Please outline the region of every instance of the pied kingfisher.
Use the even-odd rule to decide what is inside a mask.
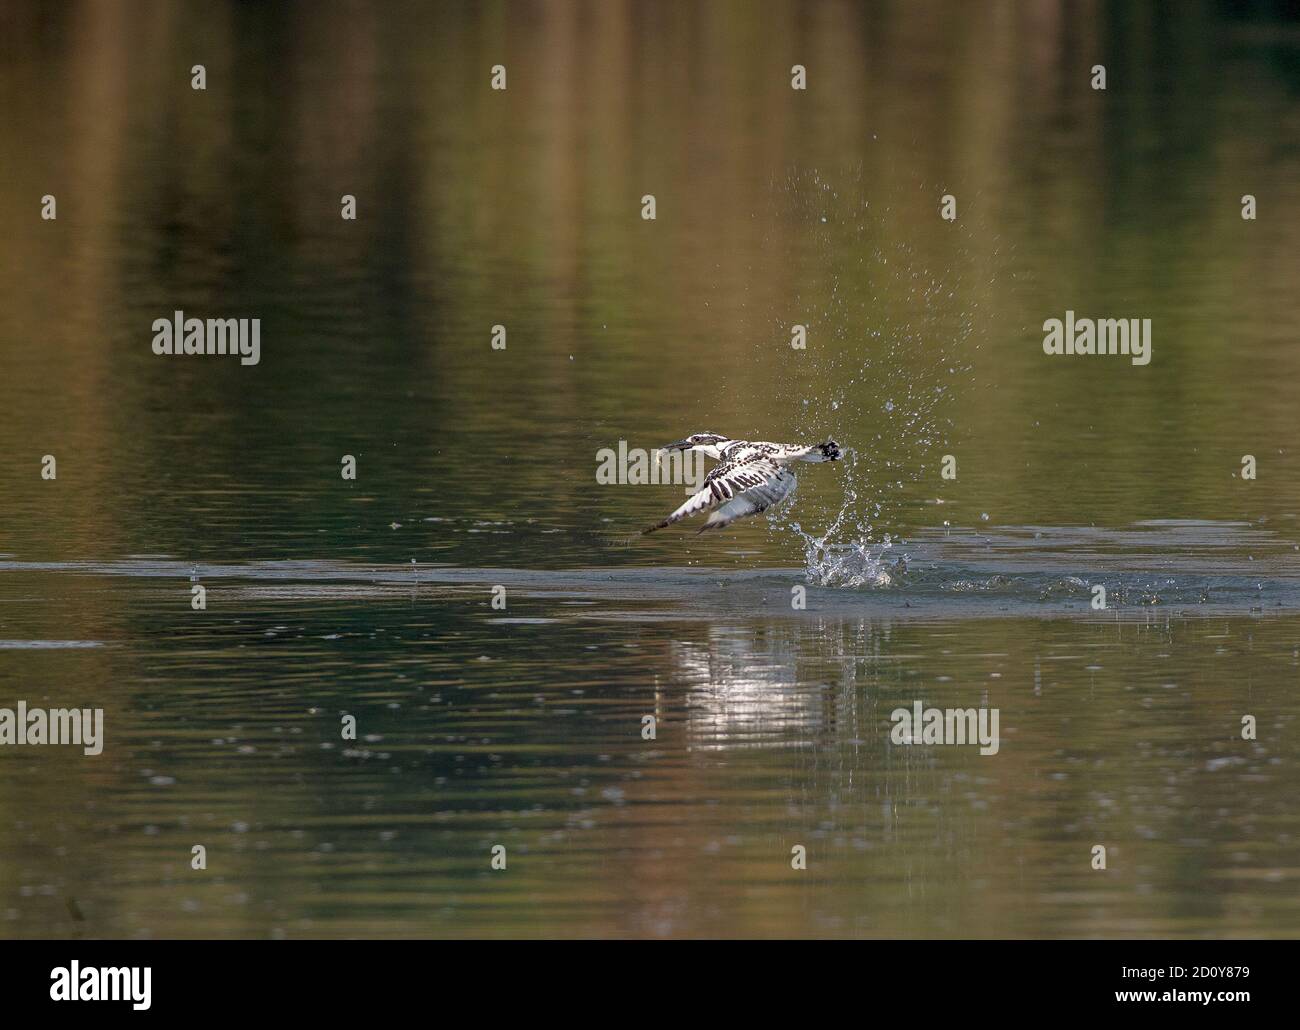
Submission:
[[[716,433],[697,433],[659,449],[661,453],[674,451],[699,452],[721,462],[707,474],[702,488],[665,519],[642,531],[647,534],[704,511],[712,512],[698,532],[723,528],[737,519],[760,513],[791,496],[797,484],[796,476],[785,466],[795,461],[818,462],[838,460],[843,454],[834,440],[812,445],[795,445],[730,439]]]

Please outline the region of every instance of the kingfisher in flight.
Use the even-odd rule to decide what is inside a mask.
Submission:
[[[758,514],[788,498],[797,487],[797,479],[787,466],[796,461],[818,462],[839,460],[843,454],[834,440],[812,445],[786,444],[731,439],[716,433],[697,433],[659,449],[660,453],[699,452],[720,462],[706,476],[702,489],[690,497],[673,513],[642,532],[647,534],[671,525],[681,520],[706,511],[711,513],[698,532],[723,528],[737,519]]]

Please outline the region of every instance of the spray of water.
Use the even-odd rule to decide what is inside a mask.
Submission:
[[[960,243],[949,242],[939,258],[926,261],[893,217],[888,193],[877,186],[872,197],[859,170],[840,177],[835,185],[817,172],[792,174],[776,188],[787,217],[792,213],[804,227],[809,258],[800,268],[800,302],[819,346],[784,354],[777,370],[788,397],[793,386],[801,400],[795,422],[800,439],[837,439],[847,451],[836,485],[844,491],[837,510],[824,529],[810,531],[788,516],[773,519],[774,531],[793,533],[803,549],[808,582],[853,589],[896,585],[907,560],[897,549],[897,534],[921,481],[938,483],[937,463],[954,435],[950,412],[955,394],[970,380],[977,322],[963,280],[970,266]],[[774,332],[790,320],[773,313]]]

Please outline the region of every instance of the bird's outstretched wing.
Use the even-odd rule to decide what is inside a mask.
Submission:
[[[698,532],[723,528],[737,519],[760,513],[782,501],[792,493],[798,483],[795,475],[786,468],[779,468],[776,474],[768,478],[761,484],[740,493],[714,510]]]
[[[763,510],[788,494],[791,485],[784,480],[793,481],[794,477],[769,458],[758,454],[751,454],[744,457],[721,463],[710,471],[701,490],[690,497],[672,514],[642,532],[649,533],[664,528],[692,515],[718,508],[731,502],[753,496],[752,504],[762,505],[751,510],[732,515],[720,521],[711,518],[706,528],[716,528],[743,514],[749,514]],[[764,497],[772,497],[764,503]]]

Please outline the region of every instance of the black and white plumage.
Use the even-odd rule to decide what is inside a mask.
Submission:
[[[715,433],[698,433],[665,447],[661,451],[698,451],[721,462],[707,474],[702,488],[665,519],[643,531],[650,533],[707,510],[711,515],[698,532],[722,528],[737,519],[760,513],[788,498],[797,487],[797,479],[787,466],[795,461],[818,462],[838,460],[843,454],[834,440],[812,445],[796,445],[730,439]]]

